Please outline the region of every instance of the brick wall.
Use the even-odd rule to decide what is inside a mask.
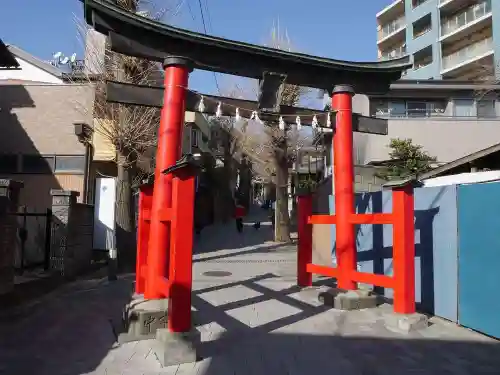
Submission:
[[[77,203],[76,199],[79,193],[74,191],[52,190],[52,231],[50,257],[50,268],[64,276],[69,277],[73,277],[84,271],[91,265],[92,255],[93,218],[94,214],[92,205]]]

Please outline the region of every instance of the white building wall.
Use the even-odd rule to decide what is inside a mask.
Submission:
[[[31,81],[41,83],[45,83],[62,84],[64,81],[60,78],[37,67],[17,57],[16,57],[21,69],[19,70],[0,70],[0,80],[16,80]]]

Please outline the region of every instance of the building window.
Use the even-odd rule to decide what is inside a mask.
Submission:
[[[428,1],[426,0],[412,0],[412,7],[415,8],[421,5],[426,2]]]
[[[22,163],[21,172],[31,174],[50,174],[53,172],[55,164],[55,156],[30,155],[22,155]]]
[[[477,117],[480,118],[495,118],[496,116],[496,110],[495,106],[496,104],[495,100],[488,100],[484,99],[482,100],[478,100],[477,103]]]
[[[194,147],[198,147],[198,133],[197,129],[191,129],[191,146]]]
[[[388,104],[388,111],[390,116],[393,117],[406,117],[407,112],[406,111],[406,102],[403,100],[396,100],[394,101],[390,101]]]
[[[474,116],[474,100],[472,99],[455,99],[454,102],[454,116],[459,117],[469,117]]]
[[[0,173],[10,174],[11,173],[17,173],[18,171],[18,155],[14,154],[0,154]]]
[[[429,13],[418,20],[412,24],[413,28],[413,39],[415,39],[426,33],[432,29],[432,18],[430,13]]]
[[[81,155],[22,155],[21,173],[32,174],[48,174],[65,172],[66,173],[84,173],[85,167],[85,156]]]
[[[61,156],[57,155],[55,158],[55,172],[62,172],[83,173],[85,170],[85,157],[82,155],[67,155]]]
[[[408,117],[426,117],[429,115],[429,111],[428,104],[430,104],[431,103],[421,102],[417,102],[409,101],[407,104],[407,109]]]
[[[416,70],[432,64],[433,60],[433,50],[432,45],[429,46],[424,48],[418,51],[413,55],[414,59],[414,65],[413,69]]]
[[[376,100],[370,103],[370,110],[372,116],[400,118],[413,117],[411,118],[420,117],[442,116],[446,111],[448,101],[444,100],[438,100],[426,101],[424,100],[416,101],[392,99],[393,100]]]

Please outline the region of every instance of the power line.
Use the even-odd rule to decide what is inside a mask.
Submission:
[[[204,5],[205,3],[205,9],[207,16],[207,21],[208,29],[213,35],[213,27],[211,19],[211,17],[208,5],[208,0],[205,0]]]
[[[195,21],[195,17],[194,13],[192,9],[189,1],[186,1],[188,9],[189,12],[191,16],[193,21]]]
[[[201,0],[198,0],[199,7],[201,15],[202,22],[205,35],[206,34],[208,34],[207,31],[203,9],[203,6]],[[221,95],[221,91],[218,83],[217,76],[215,72],[213,72],[213,77],[214,75],[215,82],[219,95]],[[208,11],[208,5],[207,7],[207,13]]]
[[[207,30],[205,22],[204,14],[202,5],[201,0],[198,0],[198,2],[200,10],[201,16],[204,32],[206,34],[207,34]]]

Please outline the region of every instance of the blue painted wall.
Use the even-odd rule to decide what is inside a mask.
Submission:
[[[500,282],[500,182],[468,185],[461,185],[458,190],[459,254],[459,323],[463,325],[495,337],[500,338],[500,298],[498,294]]]
[[[457,221],[456,186],[421,188],[415,190],[415,204],[416,280],[416,296],[420,309],[453,321],[457,321],[457,274]],[[358,269],[364,272],[373,272],[379,274],[392,275],[392,225],[359,225],[356,229],[357,235]],[[356,208],[358,213],[384,212],[392,212],[392,197],[391,192],[382,192],[359,194],[356,198]],[[332,259],[335,264],[335,227],[332,225]],[[376,291],[392,298],[392,289],[380,290]],[[330,201],[331,212],[334,213],[334,202],[333,197]]]
[[[432,78],[437,79],[441,78],[440,70],[441,66],[441,52],[439,40],[440,30],[440,18],[438,6],[439,0],[428,0],[414,9],[411,0],[405,0],[405,14],[407,26],[406,31],[406,40],[407,52],[410,56],[429,45],[433,45],[433,62],[429,66],[416,70],[409,70],[408,75],[404,78],[411,79],[427,79]],[[413,23],[428,14],[431,14],[432,29],[426,33],[413,40]]]

